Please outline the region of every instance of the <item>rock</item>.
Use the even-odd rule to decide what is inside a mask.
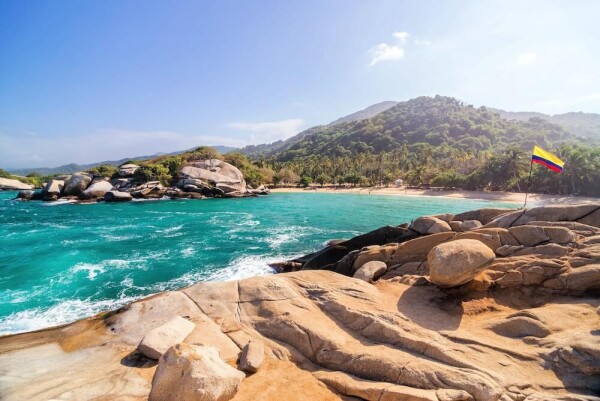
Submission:
[[[446,232],[444,233],[432,234],[418,238],[412,239],[396,246],[392,251],[387,264],[392,265],[401,264],[418,261],[425,261],[430,251],[437,245],[450,240],[456,236],[456,233],[452,232]]]
[[[61,192],[64,186],[64,181],[54,179],[49,182],[45,186],[42,191],[44,194],[51,195],[59,195]]]
[[[84,173],[76,173],[72,175],[65,181],[62,193],[67,196],[77,196],[81,194],[88,186],[92,181],[92,175]]]
[[[497,322],[493,323],[490,327],[491,330],[500,335],[509,337],[518,338],[527,336],[531,336],[541,338],[548,336],[551,332],[544,323],[540,321],[527,316],[516,316]]]
[[[33,185],[28,184],[24,183],[15,179],[4,178],[0,177],[0,190],[31,190],[34,188]]]
[[[565,227],[544,227],[546,234],[550,239],[550,241],[560,244],[567,244],[575,241],[578,237],[572,231]]]
[[[220,185],[226,187],[230,192],[237,191],[244,194],[246,191],[246,183],[240,170],[228,163],[215,159],[207,160],[189,163],[182,168],[179,175],[184,179],[197,179],[208,182],[216,186]]]
[[[106,193],[112,189],[112,184],[109,182],[101,179],[99,180],[94,180],[87,189],[82,192],[78,197],[85,200],[92,199],[103,198]]]
[[[110,202],[116,202],[131,201],[133,198],[131,194],[127,192],[118,191],[116,190],[112,190],[105,193],[104,196],[105,201]]]
[[[129,177],[133,176],[136,170],[139,169],[139,166],[134,164],[124,164],[120,166],[119,165],[119,170],[118,172],[120,177]]]
[[[576,221],[590,215],[592,212],[597,211],[600,207],[598,204],[581,204],[579,205],[555,205],[545,206],[528,209],[512,224],[517,225],[522,225],[527,224],[532,221]],[[589,224],[590,222],[580,221],[585,224]]]
[[[421,217],[414,220],[409,228],[418,233],[423,235],[428,234],[433,234],[447,232],[452,231],[452,230],[447,222],[443,220],[436,217],[430,216]]]
[[[367,282],[371,282],[376,280],[385,273],[387,269],[387,265],[383,262],[379,261],[371,261],[364,264],[354,273],[353,277]]]
[[[499,256],[503,257],[511,255],[520,250],[526,248],[522,245],[515,246],[513,245],[504,245],[496,249],[496,254]]]
[[[227,401],[233,398],[245,377],[244,373],[235,369],[221,360],[218,350],[214,347],[194,346],[183,344],[178,344],[168,349],[160,360],[152,381],[152,386],[149,397],[149,401],[191,400],[196,401]]]
[[[525,226],[521,226],[513,227],[509,228],[509,233],[521,244],[527,247],[535,246],[544,242],[548,242],[551,238],[546,234],[545,227],[524,225]]]
[[[431,250],[427,257],[430,271],[429,281],[441,287],[451,287],[460,285],[469,282],[489,265],[495,258],[494,252],[488,247],[480,241],[469,239],[462,239],[449,242],[438,245]]]
[[[181,342],[194,330],[195,324],[179,316],[176,316],[167,322],[147,333],[137,347],[139,351],[149,358],[153,359],[157,359],[172,346]]]
[[[30,200],[34,197],[35,191],[31,190],[22,190],[17,194],[16,199],[26,200]]]
[[[551,244],[540,245],[533,247],[526,247],[516,252],[512,255],[517,256],[535,255],[542,258],[558,258],[567,255],[569,252],[569,248],[565,247],[558,244],[550,243]]]
[[[256,373],[262,364],[264,359],[264,347],[263,343],[259,341],[253,340],[254,341],[249,341],[243,349],[240,358],[239,369],[245,372],[250,373]]]
[[[458,221],[473,220],[481,221],[480,222],[485,225],[487,224],[497,217],[504,214],[514,211],[514,209],[500,208],[485,208],[481,209],[460,213],[454,216],[454,220]]]
[[[451,221],[448,223],[453,231],[458,232],[463,232],[472,230],[478,228],[482,227],[482,223],[476,220],[467,220],[465,221]]]

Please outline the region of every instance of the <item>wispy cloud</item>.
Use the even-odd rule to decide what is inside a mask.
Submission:
[[[524,53],[519,55],[516,60],[516,64],[519,65],[528,65],[532,63],[537,57],[537,54],[532,52],[527,52],[529,53]]]
[[[238,130],[252,132],[253,134],[249,137],[249,142],[254,144],[258,143],[273,142],[273,141],[286,139],[294,135],[300,131],[304,124],[304,120],[299,118],[268,122],[231,122],[226,124],[226,127]]]
[[[396,39],[396,43],[388,44],[390,43],[381,43],[374,46],[370,49],[371,61],[368,66],[373,66],[383,61],[397,60],[402,58],[405,54],[405,50],[402,46],[406,43],[409,36],[409,32],[395,32],[391,35]]]
[[[415,45],[422,46],[431,46],[432,44],[432,42],[428,40],[416,39],[414,41]]]

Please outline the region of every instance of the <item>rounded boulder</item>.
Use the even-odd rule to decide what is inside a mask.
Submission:
[[[464,284],[472,280],[482,271],[495,260],[495,254],[490,248],[480,241],[472,239],[463,239],[440,244],[434,247],[428,254],[427,259],[430,270],[429,281],[441,287],[452,287]]]

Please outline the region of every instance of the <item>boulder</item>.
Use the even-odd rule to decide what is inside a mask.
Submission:
[[[109,182],[101,179],[92,181],[91,185],[79,195],[80,199],[92,199],[103,198],[106,193],[112,189],[112,184]]]
[[[254,340],[250,340],[243,349],[240,357],[239,368],[241,370],[248,373],[256,373],[262,364],[264,359],[264,344],[260,341]]]
[[[35,193],[35,191],[31,190],[21,190],[17,195],[16,199],[26,200],[30,200],[34,197]]]
[[[180,175],[182,179],[196,179],[206,181],[216,186],[221,185],[225,185],[234,189],[242,193],[246,193],[246,183],[240,170],[228,163],[215,159],[210,159],[202,161],[187,163],[180,171]]]
[[[163,353],[172,346],[181,342],[194,330],[195,324],[179,316],[176,316],[171,319],[162,325],[154,329],[147,333],[137,347],[140,352],[149,358],[154,359],[159,359]]]
[[[371,261],[364,264],[354,273],[353,277],[367,282],[371,282],[376,280],[386,272],[387,268],[386,263],[379,261]]]
[[[505,257],[510,255],[525,248],[522,244],[517,246],[513,245],[504,245],[496,249],[496,253],[498,256]]]
[[[110,202],[117,202],[130,201],[133,199],[131,194],[127,192],[120,191],[114,190],[112,190],[105,193],[104,196],[105,201]]]
[[[48,182],[42,191],[44,194],[51,195],[58,195],[61,193],[65,183],[64,181],[60,180],[53,179]]]
[[[495,253],[487,246],[478,240],[468,239],[463,239],[440,244],[433,248],[428,255],[427,259],[430,271],[429,281],[441,287],[451,287],[460,285],[468,282],[472,280],[490,264],[495,260]]]
[[[452,230],[448,223],[443,220],[433,216],[426,216],[415,219],[410,226],[410,229],[418,233],[423,235],[428,234],[433,234],[447,232],[452,231]]]
[[[515,316],[507,319],[496,322],[491,325],[489,328],[497,334],[508,337],[519,338],[529,336],[541,338],[548,336],[551,332],[543,322],[528,316]]]
[[[132,164],[124,164],[120,166],[119,165],[119,170],[118,172],[120,177],[131,177],[139,167],[138,165]]]
[[[485,208],[461,213],[454,216],[454,220],[459,221],[471,220],[475,220],[480,221],[483,225],[487,224],[494,219],[499,216],[506,213],[510,212],[515,209],[499,208]]]
[[[0,190],[31,190],[34,188],[33,185],[23,183],[19,181],[14,179],[4,178],[0,177]]]
[[[509,233],[522,245],[529,247],[535,246],[544,242],[548,242],[550,238],[546,233],[544,227],[536,226],[523,225],[509,228]]]
[[[550,239],[550,241],[555,242],[559,244],[567,244],[575,241],[578,237],[572,231],[565,227],[543,227],[546,233]]]
[[[81,194],[88,186],[92,181],[92,175],[84,173],[76,173],[72,175],[65,181],[62,193],[67,196],[77,196]]]
[[[151,401],[189,400],[198,401],[228,401],[235,396],[241,383],[245,377],[244,373],[228,365],[220,358],[218,349],[211,347],[177,344],[167,350],[160,359],[152,381],[152,386],[148,400]]]

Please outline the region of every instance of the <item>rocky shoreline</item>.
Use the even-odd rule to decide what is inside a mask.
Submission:
[[[81,172],[69,175],[58,176],[46,183],[40,191],[35,191],[31,188],[22,190],[17,194],[17,199],[50,201],[65,200],[77,202],[95,202],[99,201],[114,202],[126,202],[135,199],[154,199],[169,198],[174,199],[237,198],[270,194],[268,189],[262,185],[255,189],[247,185],[240,170],[228,163],[217,159],[210,159],[199,161],[189,162],[181,168],[178,175],[179,180],[174,186],[166,187],[158,180],[145,181],[136,176],[136,171],[141,167],[134,164],[126,164],[119,166],[118,177],[107,177],[85,172]]]
[[[471,401],[599,400],[600,384],[600,204],[551,206],[523,210],[485,209],[453,215],[425,216],[400,226],[388,226],[346,241],[334,241],[323,250],[276,265],[281,274],[228,282],[207,282],[145,298],[119,309],[60,327],[0,338],[0,394],[3,400],[107,400],[266,400]]]

